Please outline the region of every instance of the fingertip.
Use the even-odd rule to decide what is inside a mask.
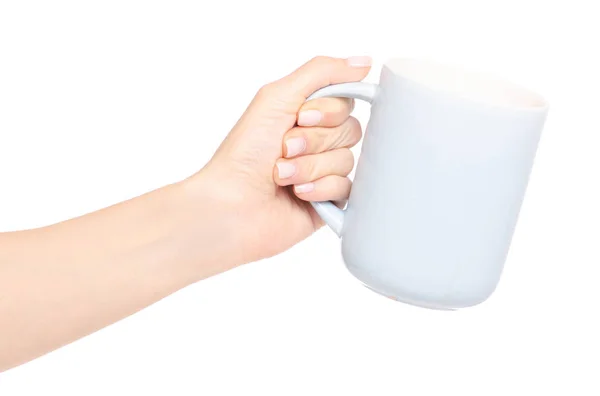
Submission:
[[[329,175],[308,183],[294,185],[293,189],[296,196],[303,201],[332,201],[345,203],[349,196],[352,185],[352,183],[348,178],[334,175]]]
[[[302,153],[306,150],[307,145],[305,137],[292,137],[285,140],[285,157],[290,158],[294,157]]]
[[[309,110],[304,110],[299,113],[297,119],[297,123],[299,126],[303,126],[307,127],[319,125],[322,118],[322,114],[319,110],[311,109],[307,109]]]
[[[311,183],[306,183],[302,184],[294,185],[294,192],[297,194],[305,194],[314,191],[314,183],[310,182]]]
[[[280,160],[276,162],[276,174],[280,185],[285,185],[285,179],[289,179],[297,173],[297,168],[292,161],[284,161]]]

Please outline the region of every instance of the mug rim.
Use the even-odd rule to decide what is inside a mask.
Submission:
[[[515,110],[534,111],[546,111],[550,105],[542,95],[523,86],[486,72],[472,70],[454,64],[437,61],[425,58],[390,58],[383,65],[394,75],[435,91],[447,93],[460,98],[467,99],[482,104]]]

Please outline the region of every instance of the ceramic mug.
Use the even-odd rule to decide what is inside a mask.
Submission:
[[[342,254],[347,269],[366,286],[383,295],[414,305],[439,309],[455,309],[480,304],[493,293],[500,278],[520,209],[548,109],[546,101],[538,95],[516,85],[452,66],[424,60],[392,59],[383,66],[379,84],[360,82],[331,85],[316,92],[308,98],[339,97],[362,99],[372,104],[370,121],[367,126],[347,208],[343,211],[330,202],[311,202],[318,214],[342,239]]]

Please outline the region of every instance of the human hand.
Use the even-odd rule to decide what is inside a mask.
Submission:
[[[207,190],[229,226],[228,242],[231,250],[237,250],[235,262],[239,264],[265,258],[284,251],[305,238],[324,224],[307,201],[346,201],[352,184],[347,177],[355,164],[350,148],[358,143],[362,134],[360,123],[349,115],[355,103],[351,99],[331,98],[316,99],[305,103],[306,98],[317,90],[331,84],[363,80],[370,70],[370,57],[355,57],[344,59],[316,57],[289,75],[261,88],[247,109],[204,169],[186,181],[192,190],[201,191],[204,197]]]

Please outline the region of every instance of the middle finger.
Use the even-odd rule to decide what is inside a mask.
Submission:
[[[314,127],[310,128],[304,127],[297,127],[293,128],[284,135],[283,142],[283,156],[286,158],[292,158],[301,155],[321,153],[330,150],[341,148],[348,148],[352,147],[358,143],[362,136],[362,131],[360,123],[353,117],[349,117],[346,121],[339,126],[331,128],[319,127]]]

